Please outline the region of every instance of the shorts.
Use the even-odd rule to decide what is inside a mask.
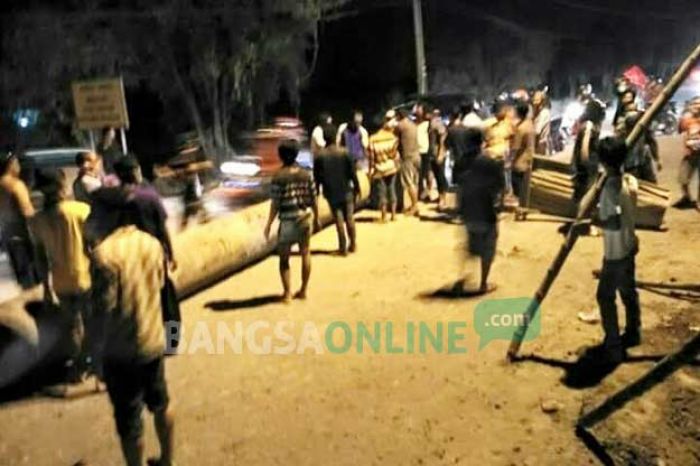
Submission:
[[[419,174],[420,158],[416,161],[409,159],[402,159],[401,162],[400,171],[401,181],[404,189],[416,189],[418,185],[419,178]]]
[[[687,186],[691,181],[693,176],[696,172],[700,171],[700,153],[695,153],[697,154],[687,155],[682,159],[679,171],[679,181],[682,186]]]
[[[309,243],[313,228],[312,214],[306,213],[297,219],[281,219],[278,236],[278,244],[285,247],[295,244],[305,245]]]
[[[342,214],[346,220],[352,218],[354,214],[354,197],[351,193],[345,200],[341,201],[334,201],[328,200],[328,204],[332,214],[335,219],[340,214]]]
[[[388,204],[395,207],[397,203],[396,184],[396,173],[377,179],[375,183],[375,186],[377,190],[378,198],[380,207],[384,207]]]
[[[164,360],[162,356],[150,362],[144,363],[104,361],[104,378],[113,408],[118,434],[122,439],[139,439],[144,431],[141,416],[144,404],[151,413],[163,412],[169,406],[169,399],[164,372]]]
[[[498,234],[498,228],[496,224],[478,223],[469,223],[466,225],[467,233],[467,251],[470,255],[480,257],[483,259],[491,259],[495,256]]]

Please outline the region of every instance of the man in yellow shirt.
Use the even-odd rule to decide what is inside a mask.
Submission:
[[[510,195],[513,191],[511,178],[512,168],[512,161],[510,157],[511,141],[514,134],[511,115],[512,108],[507,102],[498,100],[494,105],[493,112],[495,116],[484,123],[486,144],[485,154],[499,164],[505,180],[505,189],[501,196],[499,196],[499,206],[502,208],[504,204],[506,195]]]
[[[35,243],[37,267],[45,289],[45,296],[52,301],[57,301],[60,309],[58,346],[59,350],[68,352],[55,355],[67,357],[67,366],[74,377],[78,379],[86,367],[88,359],[83,342],[84,336],[84,325],[90,314],[90,298],[89,294],[91,287],[90,263],[86,253],[83,235],[83,228],[90,211],[89,205],[76,201],[67,200],[66,178],[61,170],[47,170],[40,174],[39,187],[44,196],[44,208],[31,219],[30,228]]]

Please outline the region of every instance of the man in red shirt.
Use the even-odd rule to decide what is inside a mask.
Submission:
[[[697,203],[692,198],[689,191],[689,186],[692,179],[695,174],[700,172],[700,99],[694,99],[689,107],[690,114],[684,122],[682,130],[684,145],[684,155],[681,164],[679,176],[679,180],[682,192],[682,197],[673,206],[677,208],[698,208]]]

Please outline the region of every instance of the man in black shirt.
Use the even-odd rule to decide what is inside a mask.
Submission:
[[[333,125],[325,125],[324,130],[324,140],[330,141],[326,148],[322,149],[314,162],[314,176],[318,193],[322,192],[328,202],[335,221],[339,243],[339,253],[346,256],[348,251],[352,253],[356,251],[356,231],[354,219],[354,200],[360,193],[359,183],[352,158],[347,151],[335,145],[337,129]],[[347,246],[346,230],[350,241],[349,248]]]
[[[453,184],[458,184],[461,174],[467,170],[470,164],[481,151],[481,147],[469,147],[467,139],[468,135],[473,133],[478,128],[471,128],[462,125],[462,114],[459,110],[455,110],[450,117],[451,122],[448,128],[447,133],[446,145],[449,151],[454,164],[452,174],[452,180]]]
[[[483,146],[483,133],[477,129],[468,129],[464,134],[465,149],[468,154],[479,153],[471,162],[466,170],[462,172],[459,179],[460,193],[460,208],[467,234],[467,247],[468,257],[480,257],[481,267],[480,282],[478,288],[473,290],[465,290],[466,277],[455,284],[455,292],[460,293],[465,291],[483,294],[494,290],[495,286],[488,284],[488,276],[495,256],[498,233],[498,221],[496,205],[500,193],[504,187],[504,180],[501,167],[497,162],[477,151]]]

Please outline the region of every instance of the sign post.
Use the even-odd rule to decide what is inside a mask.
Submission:
[[[76,117],[79,129],[90,131],[97,129],[113,128],[121,130],[122,151],[126,154],[127,150],[125,131],[129,126],[129,120],[122,78],[110,78],[108,79],[98,79],[86,81],[77,81],[72,83],[72,92]]]

